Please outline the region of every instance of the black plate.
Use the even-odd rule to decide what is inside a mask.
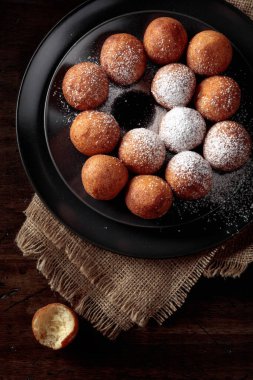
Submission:
[[[238,120],[245,123],[250,130],[252,122],[250,91],[252,84],[252,76],[253,48],[251,44],[253,28],[249,19],[238,11],[224,3],[217,0],[199,1],[156,1],[156,10],[152,10],[154,1],[139,1],[135,3],[123,0],[97,1],[84,3],[68,15],[52,30],[37,50],[26,72],[20,93],[17,114],[17,130],[20,152],[28,174],[36,190],[51,210],[66,224],[82,236],[99,245],[117,252],[136,257],[170,257],[190,254],[216,245],[239,230],[252,220],[253,181],[251,177],[251,162],[239,173],[219,177],[216,182],[218,188],[224,189],[224,177],[228,186],[222,198],[212,202],[213,208],[210,209],[210,201],[196,208],[196,202],[187,202],[187,206],[182,206],[182,213],[174,212],[174,218],[144,223],[137,218],[129,221],[129,213],[124,210],[119,220],[128,223],[145,226],[159,226],[149,230],[125,225],[103,217],[86,206],[79,198],[85,199],[77,179],[82,159],[73,149],[67,140],[68,125],[73,117],[73,112],[64,105],[58,113],[60,98],[58,88],[64,70],[72,64],[85,57],[85,53],[80,54],[80,47],[89,45],[93,39],[97,44],[89,47],[97,50],[107,32],[128,30],[138,36],[150,18],[166,13],[183,21],[190,35],[200,30],[211,27],[225,33],[233,42],[236,52],[230,74],[242,85],[246,105],[241,109]],[[103,205],[99,212],[117,220],[118,215],[111,203],[97,202],[88,205],[98,210],[98,204]],[[46,110],[46,132],[51,152],[48,151],[43,127],[44,121],[43,113],[47,93],[52,76],[53,80],[48,96],[49,106]],[[63,169],[69,165],[69,160],[76,162],[77,171],[69,178],[69,172]],[[66,125],[57,129],[57,118],[62,125],[62,116]],[[132,15],[122,16],[130,11]],[[187,221],[189,224],[182,224],[182,220]],[[53,88],[57,96],[53,97]],[[60,140],[66,143],[59,144]],[[139,19],[138,23],[132,21]],[[50,152],[55,163],[51,159]]]
[[[151,20],[161,16],[169,16],[176,17],[186,28],[189,38],[202,30],[209,29],[210,25],[189,16],[171,12],[165,12],[143,11],[118,17],[99,25],[80,39],[67,53],[57,68],[49,87],[45,109],[45,131],[50,153],[57,170],[66,184],[80,200],[99,213],[118,222],[139,227],[164,228],[164,227],[181,226],[206,217],[219,208],[237,192],[252,168],[253,162],[245,168],[235,173],[224,175],[214,172],[214,186],[211,194],[203,199],[191,202],[182,201],[175,199],[171,210],[162,218],[154,220],[144,220],[130,213],[125,205],[123,192],[115,200],[104,202],[95,200],[85,192],[81,182],[81,168],[86,158],[74,148],[69,138],[69,128],[77,113],[73,108],[69,107],[63,96],[61,87],[63,78],[68,68],[81,61],[90,61],[98,63],[102,44],[107,37],[113,33],[125,32],[132,33],[142,40],[144,30]],[[97,109],[113,114],[121,127],[123,133],[135,127],[144,127],[158,131],[158,122],[167,111],[156,104],[154,99],[150,94],[151,81],[158,67],[148,62],[147,69],[142,79],[137,83],[131,86],[121,87],[111,83],[108,101]],[[233,119],[249,126],[249,120],[253,113],[252,106],[249,101],[250,91],[248,79],[251,75],[248,64],[234,45],[234,53],[233,60],[226,74],[236,78],[241,87],[244,96],[240,109]],[[160,173],[164,177],[164,166]],[[204,78],[198,78],[200,82]],[[68,159],[68,165],[64,158]]]

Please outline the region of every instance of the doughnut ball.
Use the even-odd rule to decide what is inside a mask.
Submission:
[[[213,168],[226,172],[236,170],[245,164],[249,159],[251,152],[252,144],[250,135],[242,125],[232,121],[223,121],[212,126],[207,135],[204,144],[203,151],[205,159],[210,163]]]
[[[203,142],[206,132],[206,124],[204,119],[199,112],[193,109],[185,107],[176,107],[166,113],[161,122],[159,131],[159,135],[161,139],[165,144],[166,148],[173,152],[177,153],[186,150],[190,150],[195,148]]]
[[[123,138],[119,148],[119,157],[126,167],[133,172],[139,174],[151,174],[156,172],[160,169],[164,162],[165,158],[166,151],[164,143],[160,139],[158,135],[152,131],[144,128],[138,128],[128,131]]]
[[[195,107],[202,115],[205,118],[215,122],[220,121],[226,120],[236,113],[239,108],[240,104],[241,96],[241,91],[239,85],[232,78],[224,76],[212,76],[214,77],[207,78],[202,81],[197,88],[195,98]]]
[[[177,20],[173,18],[167,17],[160,17],[152,21],[148,26],[144,34],[144,46],[147,54],[150,59],[157,64],[161,65],[165,65],[169,63],[177,62],[182,55],[186,47],[188,40],[187,34],[185,29],[181,23]]]
[[[118,158],[110,156],[104,155],[95,155],[87,159],[82,169],[81,176],[82,181],[85,191],[92,197],[98,200],[110,200],[116,197],[126,184],[128,180],[128,172],[126,168]]]
[[[212,185],[212,170],[209,162],[205,160],[202,156],[195,152],[191,151],[184,151],[175,155],[169,162],[166,169],[165,176],[167,181],[178,198],[185,200],[194,200],[199,199],[205,196],[210,192]]]
[[[100,62],[102,66],[111,80],[120,85],[129,85],[139,80],[143,74],[146,67],[146,56],[142,42],[132,35],[125,33],[120,33],[118,34],[114,34],[108,37],[103,44],[100,56]]]
[[[185,65],[177,63],[173,63],[165,66],[159,69],[155,75],[151,85],[151,91],[157,103],[166,108],[170,109],[176,106],[186,106],[190,101],[194,93],[196,85],[196,80],[195,75],[192,70]]]
[[[54,350],[58,350],[66,347],[76,336],[78,332],[79,326],[78,318],[72,309],[61,303],[51,303],[37,310],[34,315],[32,321],[32,330],[35,338],[41,345],[45,346]]]
[[[153,219],[158,218],[162,216],[168,212],[172,205],[173,200],[173,196],[172,191],[169,185],[161,178],[157,176],[151,175],[140,175],[135,177],[130,181],[127,192],[125,200],[128,208],[132,213],[142,218],[147,219]]]
[[[187,54],[187,64],[196,74],[210,76],[219,74],[225,71],[228,67],[231,62],[232,58],[232,46],[230,42],[226,36],[221,33],[217,32],[213,30],[205,30],[195,35],[190,42],[188,47]]]
[[[74,108],[80,110],[86,110],[93,109],[105,102],[108,96],[109,88],[109,82],[107,77],[104,71],[101,67],[96,64],[89,62],[82,62],[71,67],[66,73],[63,80],[62,88],[63,94],[67,102]]]
[[[118,142],[120,138],[120,128],[118,124],[112,115],[103,112],[93,111],[84,111],[77,116],[74,120],[71,126],[70,131],[70,138],[75,148],[83,154],[90,156],[97,154],[108,153],[114,149]]]

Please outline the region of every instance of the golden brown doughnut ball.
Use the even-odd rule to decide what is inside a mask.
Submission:
[[[203,152],[205,159],[210,163],[213,168],[223,171],[232,171],[237,169],[244,165],[248,160],[251,154],[252,144],[251,137],[244,127],[238,123],[231,121],[224,121],[215,124],[210,129],[207,135],[204,143]]]
[[[126,133],[121,142],[119,149],[119,157],[128,169],[135,173],[140,174],[150,174],[154,173],[160,169],[165,159],[166,149],[164,144],[156,133],[147,129],[143,128],[137,128],[133,129]]]
[[[126,184],[128,180],[128,172],[126,168],[118,158],[110,156],[104,155],[95,155],[87,159],[87,160],[83,166],[81,176],[83,185],[86,192],[92,197],[99,200],[110,200],[116,197]]]
[[[70,138],[75,148],[83,154],[90,156],[97,154],[110,153],[114,149],[118,142],[120,137],[120,128],[118,124],[112,115],[103,112],[95,111],[84,111],[77,116],[74,120],[71,126],[70,131]]]
[[[176,62],[179,60],[183,53],[188,41],[188,39],[186,31],[182,24],[177,20],[173,18],[167,17],[160,17],[152,21],[148,26],[144,34],[144,46],[147,54],[150,59],[154,62],[160,65],[165,65],[169,63]]]
[[[195,35],[190,42],[188,47],[187,54],[187,65],[196,73],[202,75],[210,76],[219,74],[225,71],[228,67],[231,62],[232,58],[232,46],[230,42],[226,36],[221,33],[217,32],[213,30],[205,30]]]
[[[240,105],[241,95],[241,91],[239,86],[236,81],[229,77],[223,76],[212,76],[214,77],[207,78],[202,81],[197,88],[195,96],[195,106],[197,110],[201,113],[203,117],[212,121],[220,121],[225,120],[229,118],[236,113]]]
[[[100,56],[100,62],[102,66],[111,80],[120,85],[129,85],[139,80],[145,71],[146,65],[146,56],[142,42],[132,35],[125,33],[120,33],[118,34],[114,34],[108,37],[103,44]]]
[[[107,77],[103,69],[99,65],[89,62],[82,62],[71,67],[66,73],[63,80],[62,88],[63,94],[67,102],[74,108],[80,110],[84,110],[93,109],[105,102],[108,96],[109,86],[109,82]]]
[[[175,155],[169,162],[166,169],[165,176],[166,180],[170,185],[177,197],[186,200],[195,200],[201,198],[205,196],[210,192],[212,185],[212,170],[210,164],[202,156],[195,152],[191,151],[184,151]]]
[[[162,216],[168,212],[172,205],[173,197],[171,189],[169,185],[161,178],[157,176],[149,175],[140,175],[135,177],[130,181],[127,192],[125,200],[128,208],[132,213],[142,218],[147,219],[153,219],[158,218]]]

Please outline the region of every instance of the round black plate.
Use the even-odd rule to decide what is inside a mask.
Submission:
[[[248,126],[250,130],[252,126],[252,115],[249,111],[251,106],[249,97],[252,80],[253,49],[251,42],[253,27],[249,19],[238,11],[224,3],[217,0],[198,0],[190,2],[156,1],[156,10],[152,10],[154,1],[139,1],[135,3],[123,0],[110,0],[106,2],[97,0],[86,2],[63,19],[49,34],[37,50],[29,65],[23,81],[20,93],[17,112],[17,132],[20,151],[26,171],[36,190],[51,210],[67,225],[80,235],[97,244],[111,250],[134,257],[161,258],[190,254],[216,245],[239,230],[252,220],[253,181],[251,174],[251,161],[240,173],[219,177],[216,182],[218,187],[225,196],[212,203],[214,207],[210,209],[210,200],[198,209],[195,203],[188,202],[186,207],[182,205],[182,213],[174,212],[174,219],[166,219],[145,225],[158,228],[148,229],[124,225],[102,216],[84,204],[85,194],[80,192],[80,184],[75,182],[82,160],[67,142],[66,135],[70,121],[74,114],[65,104],[58,113],[60,96],[53,97],[53,90],[59,93],[57,87],[62,77],[62,70],[81,59],[86,58],[86,51],[80,55],[79,47],[97,32],[97,44],[92,48],[96,51],[108,32],[126,31],[129,26],[129,21],[137,17],[139,21],[134,28],[133,22],[130,32],[138,35],[150,18],[166,13],[183,21],[190,35],[204,28],[211,27],[225,33],[233,42],[236,52],[230,74],[242,85],[245,96],[244,105],[239,114],[239,120]],[[49,153],[44,132],[44,110],[47,92],[53,76],[53,80],[49,92],[46,110],[46,133],[51,152]],[[115,219],[119,218],[112,211],[114,206],[101,202],[106,208],[98,211]],[[69,174],[64,168],[72,165],[71,160],[78,160],[77,170],[70,179]],[[138,218],[129,220],[125,209],[122,214],[128,219],[122,220],[126,223],[145,226]],[[61,127],[57,129],[56,120],[60,121]],[[63,149],[59,142],[59,135],[63,141]],[[98,208],[94,205],[89,202],[89,207]],[[63,126],[61,117],[66,118]],[[124,17],[129,11],[133,14]],[[61,154],[69,151],[70,155]],[[52,124],[56,129],[51,129]]]

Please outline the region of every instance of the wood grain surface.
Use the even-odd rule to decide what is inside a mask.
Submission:
[[[161,327],[151,322],[147,328],[136,328],[120,336],[116,342],[110,342],[99,334],[85,321],[80,321],[80,331],[74,343],[61,352],[53,352],[36,344],[31,331],[31,319],[36,309],[50,302],[61,301],[61,298],[50,290],[45,279],[37,272],[33,261],[23,258],[14,243],[15,236],[24,219],[23,211],[28,204],[33,193],[21,164],[16,143],[15,128],[15,107],[20,82],[26,66],[34,50],[42,38],[57,21],[81,1],[75,0],[19,0],[1,0],[0,62],[0,201],[1,206],[0,231],[0,380],[97,379],[172,379],[253,380],[253,265],[238,280],[226,279],[200,280],[189,296],[184,306],[166,323]]]

